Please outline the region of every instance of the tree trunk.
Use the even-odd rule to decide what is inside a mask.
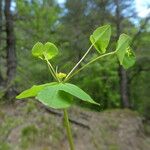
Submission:
[[[2,26],[2,0],[0,2],[0,46],[1,44],[1,38]]]
[[[1,51],[1,49],[2,48],[1,45],[2,45],[2,37],[1,36],[2,35],[2,0],[0,0],[0,51]],[[0,87],[3,81],[3,78],[2,79],[1,70],[0,70]],[[2,69],[0,68],[0,69]]]
[[[128,79],[126,70],[121,66],[119,68],[120,85],[120,89],[121,99],[121,103],[122,107],[127,108],[131,107],[130,106],[129,100],[129,96],[128,89],[129,91],[128,86]]]
[[[6,82],[7,91],[6,95],[10,100],[14,95],[13,84],[14,76],[15,78],[16,68],[16,61],[15,44],[14,28],[13,23],[13,16],[12,16],[10,8],[11,8],[11,0],[5,0],[5,11],[6,27],[6,51],[7,67],[7,84]]]
[[[123,108],[129,108],[130,106],[129,100],[128,83],[128,79],[126,70],[121,66],[119,66],[118,73],[120,79],[119,83],[120,85],[120,92],[121,100],[121,104]],[[121,20],[122,22],[121,15],[119,1],[120,0],[115,0],[114,3],[115,1],[116,9],[116,30],[117,34],[116,38],[118,39],[121,33]]]

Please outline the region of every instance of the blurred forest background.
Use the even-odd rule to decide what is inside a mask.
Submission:
[[[111,41],[108,50],[109,51],[115,50],[117,39],[121,33],[127,33],[132,39],[132,46],[137,58],[136,64],[128,70],[124,70],[119,64],[116,58],[108,57],[99,61],[99,62],[94,63],[72,79],[71,83],[76,83],[80,87],[89,93],[94,100],[101,104],[101,108],[90,105],[86,105],[89,108],[96,111],[101,111],[114,108],[129,108],[138,111],[146,120],[150,120],[150,38],[150,15],[147,14],[145,17],[139,17],[137,11],[134,0],[67,0],[62,3],[55,0],[0,0],[0,98],[2,103],[12,104],[15,100],[15,96],[21,91],[30,87],[34,84],[40,84],[53,81],[50,75],[46,65],[42,62],[31,55],[31,50],[34,44],[39,41],[44,43],[48,41],[55,43],[59,48],[60,54],[51,62],[56,66],[58,66],[58,71],[68,73],[70,70],[80,59],[90,45],[89,38],[93,31],[98,27],[106,24],[110,24],[112,28],[112,32]],[[97,54],[94,49],[91,53],[81,65],[80,67]],[[83,103],[78,103],[79,108]],[[146,6],[150,8],[150,3]]]

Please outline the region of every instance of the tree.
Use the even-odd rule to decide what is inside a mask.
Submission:
[[[147,119],[149,119],[150,117],[150,105],[149,101],[150,93],[149,94],[150,80],[149,76],[150,70],[150,65],[149,67],[150,61],[150,57],[149,46],[150,40],[149,36],[150,32],[149,30],[150,22],[150,18],[148,15],[146,18],[142,18],[140,21],[140,24],[137,30],[137,31],[133,37],[133,46],[137,53],[137,62],[134,68],[130,71],[129,78],[130,89],[132,101],[131,100],[133,108],[137,110]]]
[[[121,32],[124,32],[125,30],[124,28],[132,25],[133,26],[130,22],[129,18],[130,20],[133,17],[135,17],[135,9],[133,7],[133,2],[135,2],[130,0],[124,1],[118,0],[114,0],[115,12],[114,23],[116,26],[116,39],[118,39]],[[129,108],[130,106],[130,102],[129,89],[128,78],[127,71],[121,66],[119,66],[118,73],[118,74],[120,78],[120,89],[121,103],[122,107]],[[128,17],[129,22],[130,23],[126,24],[125,23],[127,17]],[[128,14],[125,13],[129,12],[128,13]],[[124,27],[123,29],[123,25]]]
[[[65,4],[65,9],[66,7],[67,12],[62,18],[61,20],[63,24],[63,28],[62,33],[65,36],[61,37],[65,43],[67,42],[72,44],[68,47],[68,46],[63,47],[70,51],[69,55],[73,55],[71,57],[74,55],[76,55],[76,60],[74,61],[78,61],[81,57],[85,49],[85,45],[88,45],[87,41],[85,41],[86,38],[88,33],[86,32],[88,31],[87,28],[89,28],[89,24],[87,23],[88,19],[88,16],[86,16],[87,2],[86,0],[67,0]],[[78,42],[81,41],[83,42]]]
[[[15,19],[15,28],[16,42],[17,62],[18,65],[17,70],[17,74],[16,78],[17,78],[16,84],[18,88],[26,87],[26,88],[33,84],[32,82],[39,84],[53,79],[49,76],[48,75],[49,73],[44,65],[40,62],[35,59],[32,59],[32,57],[30,54],[31,49],[31,45],[35,44],[37,41],[41,42],[45,42],[50,41],[56,43],[58,38],[57,30],[59,26],[58,18],[61,10],[58,4],[53,0],[31,0],[33,1],[27,0],[16,0]]]
[[[2,12],[2,2],[4,1],[1,0],[0,3],[0,45],[2,45],[2,20],[3,19]],[[4,82],[3,81],[3,79],[1,73],[1,67],[0,70],[0,83]],[[3,47],[0,47],[0,51],[1,53],[1,48]]]
[[[14,95],[13,82],[15,77],[16,69],[16,60],[15,43],[14,26],[13,21],[13,17],[10,7],[11,9],[11,0],[5,0],[5,8],[4,13],[5,11],[6,27],[6,51],[7,67],[7,77],[6,86],[7,92],[6,94],[8,98],[12,98]]]
[[[0,34],[2,31],[2,0],[0,2]],[[1,43],[1,33],[0,35],[0,45]]]

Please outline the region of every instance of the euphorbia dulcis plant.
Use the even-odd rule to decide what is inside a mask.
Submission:
[[[129,36],[125,34],[121,34],[117,42],[117,45],[115,50],[111,52],[106,53],[108,45],[110,40],[111,34],[111,26],[109,25],[104,25],[106,26],[99,27],[96,29],[90,37],[91,45],[84,55],[83,56],[75,65],[68,74],[62,73],[61,72],[57,73],[54,68],[50,61],[52,59],[59,53],[58,49],[53,43],[49,42],[45,44],[38,42],[33,46],[32,51],[32,55],[38,58],[47,63],[49,69],[51,74],[55,80],[55,82],[47,83],[40,85],[34,85],[29,89],[26,90],[19,94],[16,98],[19,99],[33,97],[45,105],[45,106],[56,109],[63,109],[64,113],[64,119],[66,127],[66,130],[70,147],[71,150],[74,150],[74,147],[72,135],[68,118],[67,108],[71,107],[76,99],[72,99],[75,97],[83,101],[97,105],[100,105],[92,99],[89,95],[76,85],[69,83],[70,79],[88,66],[96,61],[98,61],[102,58],[111,55],[116,55],[119,61],[120,65],[121,65],[126,69],[127,69],[133,65],[134,65],[135,61],[135,55],[130,46],[130,44],[131,40]],[[97,51],[98,56],[95,58],[91,60],[84,65],[78,69],[77,69],[80,63],[82,62],[92,49],[94,47]]]

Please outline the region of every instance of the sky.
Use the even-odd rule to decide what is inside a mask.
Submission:
[[[150,0],[135,0],[136,7],[137,11],[139,17],[146,17],[149,13],[150,15]],[[66,0],[56,0],[61,4],[63,4],[65,1]],[[149,5],[149,9],[148,7]]]

